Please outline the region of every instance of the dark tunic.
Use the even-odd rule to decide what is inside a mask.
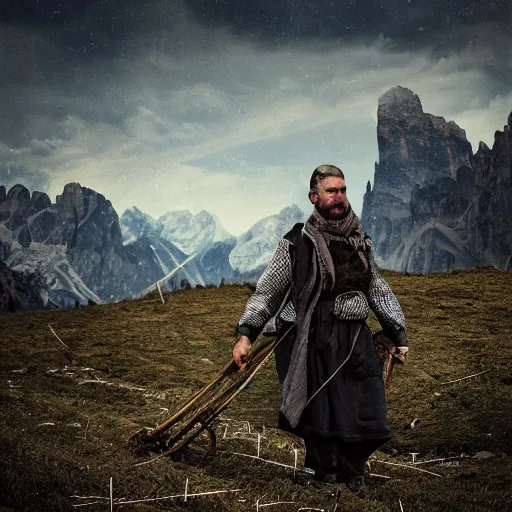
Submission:
[[[308,341],[308,398],[312,396],[322,385],[343,363],[352,349],[350,357],[336,375],[306,407],[296,428],[292,430],[284,416],[280,414],[280,427],[295,433],[305,439],[307,452],[306,463],[318,473],[339,472],[338,467],[342,462],[351,467],[350,473],[360,473],[368,456],[393,435],[386,422],[386,403],[381,364],[377,356],[372,333],[364,320],[341,320],[333,314],[335,297],[347,291],[360,291],[367,295],[371,278],[370,265],[366,256],[348,244],[332,240],[329,246],[335,267],[335,285],[331,290],[322,292],[313,316]],[[285,377],[294,338],[294,332],[276,351],[277,368],[281,383]],[[301,247],[305,254],[305,260],[299,254],[295,263],[296,282],[301,283],[301,274],[307,270],[301,268],[311,253],[311,248]],[[304,237],[300,243],[307,243]]]

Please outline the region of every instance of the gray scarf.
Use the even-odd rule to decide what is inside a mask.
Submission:
[[[291,355],[289,369],[283,384],[283,397],[281,411],[294,429],[297,425],[307,402],[307,357],[308,337],[312,316],[323,289],[329,285],[330,290],[334,286],[335,278],[334,264],[328,246],[328,241],[333,239],[345,241],[362,251],[366,251],[367,245],[365,236],[357,217],[349,205],[347,214],[341,220],[331,220],[323,218],[316,209],[308,220],[304,227],[304,235],[309,237],[313,244],[314,248],[311,264],[311,269],[296,308],[297,335]]]

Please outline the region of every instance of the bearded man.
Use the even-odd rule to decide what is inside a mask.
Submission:
[[[359,493],[365,486],[364,476],[366,461],[373,452],[393,436],[386,422],[387,411],[382,370],[371,331],[365,322],[372,309],[396,352],[403,357],[408,350],[404,316],[398,301],[388,285],[378,273],[375,265],[371,240],[363,230],[347,199],[344,175],[339,168],[331,165],[321,165],[311,175],[309,198],[315,209],[305,225],[299,224],[283,237],[268,265],[258,281],[256,290],[249,300],[237,327],[238,338],[233,351],[233,358],[241,368],[251,345],[271,318],[276,316],[281,325],[278,335],[293,327],[276,349],[276,365],[282,388],[282,402],[280,410],[280,427],[293,432],[304,439],[306,451],[305,465],[315,471],[315,479],[328,483],[345,482],[351,491]]]

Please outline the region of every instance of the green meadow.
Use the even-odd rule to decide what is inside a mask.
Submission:
[[[310,475],[301,471],[304,453],[301,441],[276,429],[280,390],[272,359],[254,378],[248,387],[216,421],[217,451],[207,454],[208,439],[201,436],[179,460],[137,454],[129,437],[142,428],[155,428],[215,377],[230,359],[235,326],[252,291],[250,286],[235,285],[191,289],[164,295],[165,304],[156,293],[139,300],[69,310],[0,315],[0,510],[31,511],[171,510],[176,511],[270,511],[294,512],[299,510],[396,512],[449,511],[474,512],[512,510],[512,275],[490,267],[421,276],[382,272],[404,307],[411,350],[405,367],[396,367],[388,397],[389,420],[396,437],[371,457],[371,483],[362,496],[354,496],[343,486],[314,485]],[[369,323],[375,331],[379,327],[373,317]]]

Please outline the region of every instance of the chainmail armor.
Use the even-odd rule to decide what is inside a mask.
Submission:
[[[255,328],[259,328],[265,325],[268,320],[274,315],[281,304],[291,283],[291,261],[289,247],[291,242],[283,238],[280,241],[274,254],[263,273],[258,280],[255,291],[249,300],[240,320],[239,325],[246,325]]]
[[[275,315],[285,296],[291,283],[291,265],[290,248],[291,242],[284,238],[280,241],[272,258],[257,283],[256,290],[249,300],[239,322],[239,326],[245,325],[255,329],[261,329],[271,317]],[[405,328],[405,320],[403,312],[396,297],[387,283],[378,273],[373,260],[373,246],[368,238],[371,256],[371,278],[368,295],[368,302],[371,309],[376,315],[380,323],[385,327],[397,331]],[[293,322],[296,318],[296,313],[292,303],[288,301],[279,316],[283,321]],[[348,309],[355,309],[348,317],[363,317],[362,304],[354,303]],[[341,312],[341,298],[338,302]]]

